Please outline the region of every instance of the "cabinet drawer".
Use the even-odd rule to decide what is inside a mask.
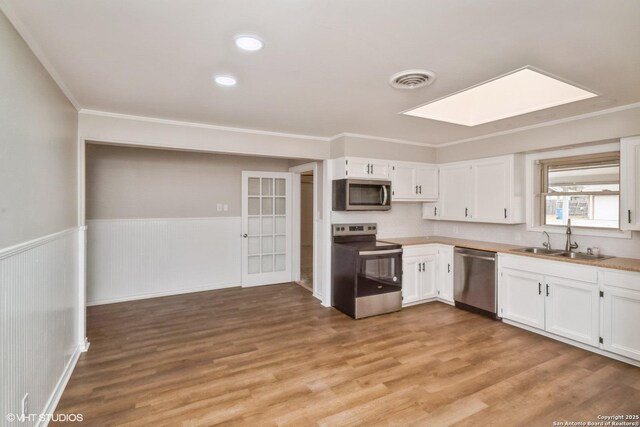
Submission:
[[[592,267],[549,259],[535,258],[526,256],[506,254],[499,254],[500,266],[552,276],[580,281],[588,283],[598,283],[598,270]]]
[[[437,248],[436,244],[431,244],[427,245],[421,245],[403,246],[403,256],[406,257],[418,256],[433,255],[437,255]]]
[[[603,281],[605,285],[615,287],[623,288],[640,292],[640,273],[629,272],[616,270],[603,270]]]

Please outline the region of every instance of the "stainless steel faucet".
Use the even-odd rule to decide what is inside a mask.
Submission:
[[[543,231],[543,234],[545,234],[547,238],[547,241],[542,243],[542,244],[546,249],[550,250],[552,249],[550,243],[550,238],[549,234],[545,231]]]
[[[568,220],[566,233],[567,237],[565,248],[565,251],[570,252],[574,249],[578,249],[578,245],[576,242],[572,243],[571,242],[571,233],[572,235],[571,228],[571,219],[569,218]]]

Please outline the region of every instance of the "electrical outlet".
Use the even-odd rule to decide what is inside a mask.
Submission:
[[[221,212],[222,210],[222,204],[220,203],[218,203],[216,207],[218,212]]]
[[[458,226],[454,226],[453,229],[453,233],[455,234],[459,234],[459,228]]]
[[[223,209],[226,213],[227,212],[229,207],[228,204],[224,204]]]
[[[26,393],[23,398],[21,402],[21,416],[24,417],[28,415],[29,414],[28,399],[28,393]]]

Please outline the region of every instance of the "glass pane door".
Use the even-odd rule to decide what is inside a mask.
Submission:
[[[243,285],[247,286],[286,282],[291,280],[291,209],[290,205],[291,191],[291,174],[285,173],[253,172],[243,172]]]

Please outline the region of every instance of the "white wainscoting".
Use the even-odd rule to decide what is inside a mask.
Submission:
[[[21,414],[21,401],[25,393],[29,394],[28,402],[29,413],[38,414],[52,413],[72,372],[81,350],[78,340],[79,298],[78,255],[79,229],[71,229],[0,251],[0,351],[1,355],[0,374],[0,425],[7,425],[6,414]],[[27,426],[38,425],[38,417],[22,422],[14,421],[14,425]]]
[[[102,220],[87,221],[87,305],[94,305],[237,286],[241,285],[241,217],[220,217],[216,218]]]

